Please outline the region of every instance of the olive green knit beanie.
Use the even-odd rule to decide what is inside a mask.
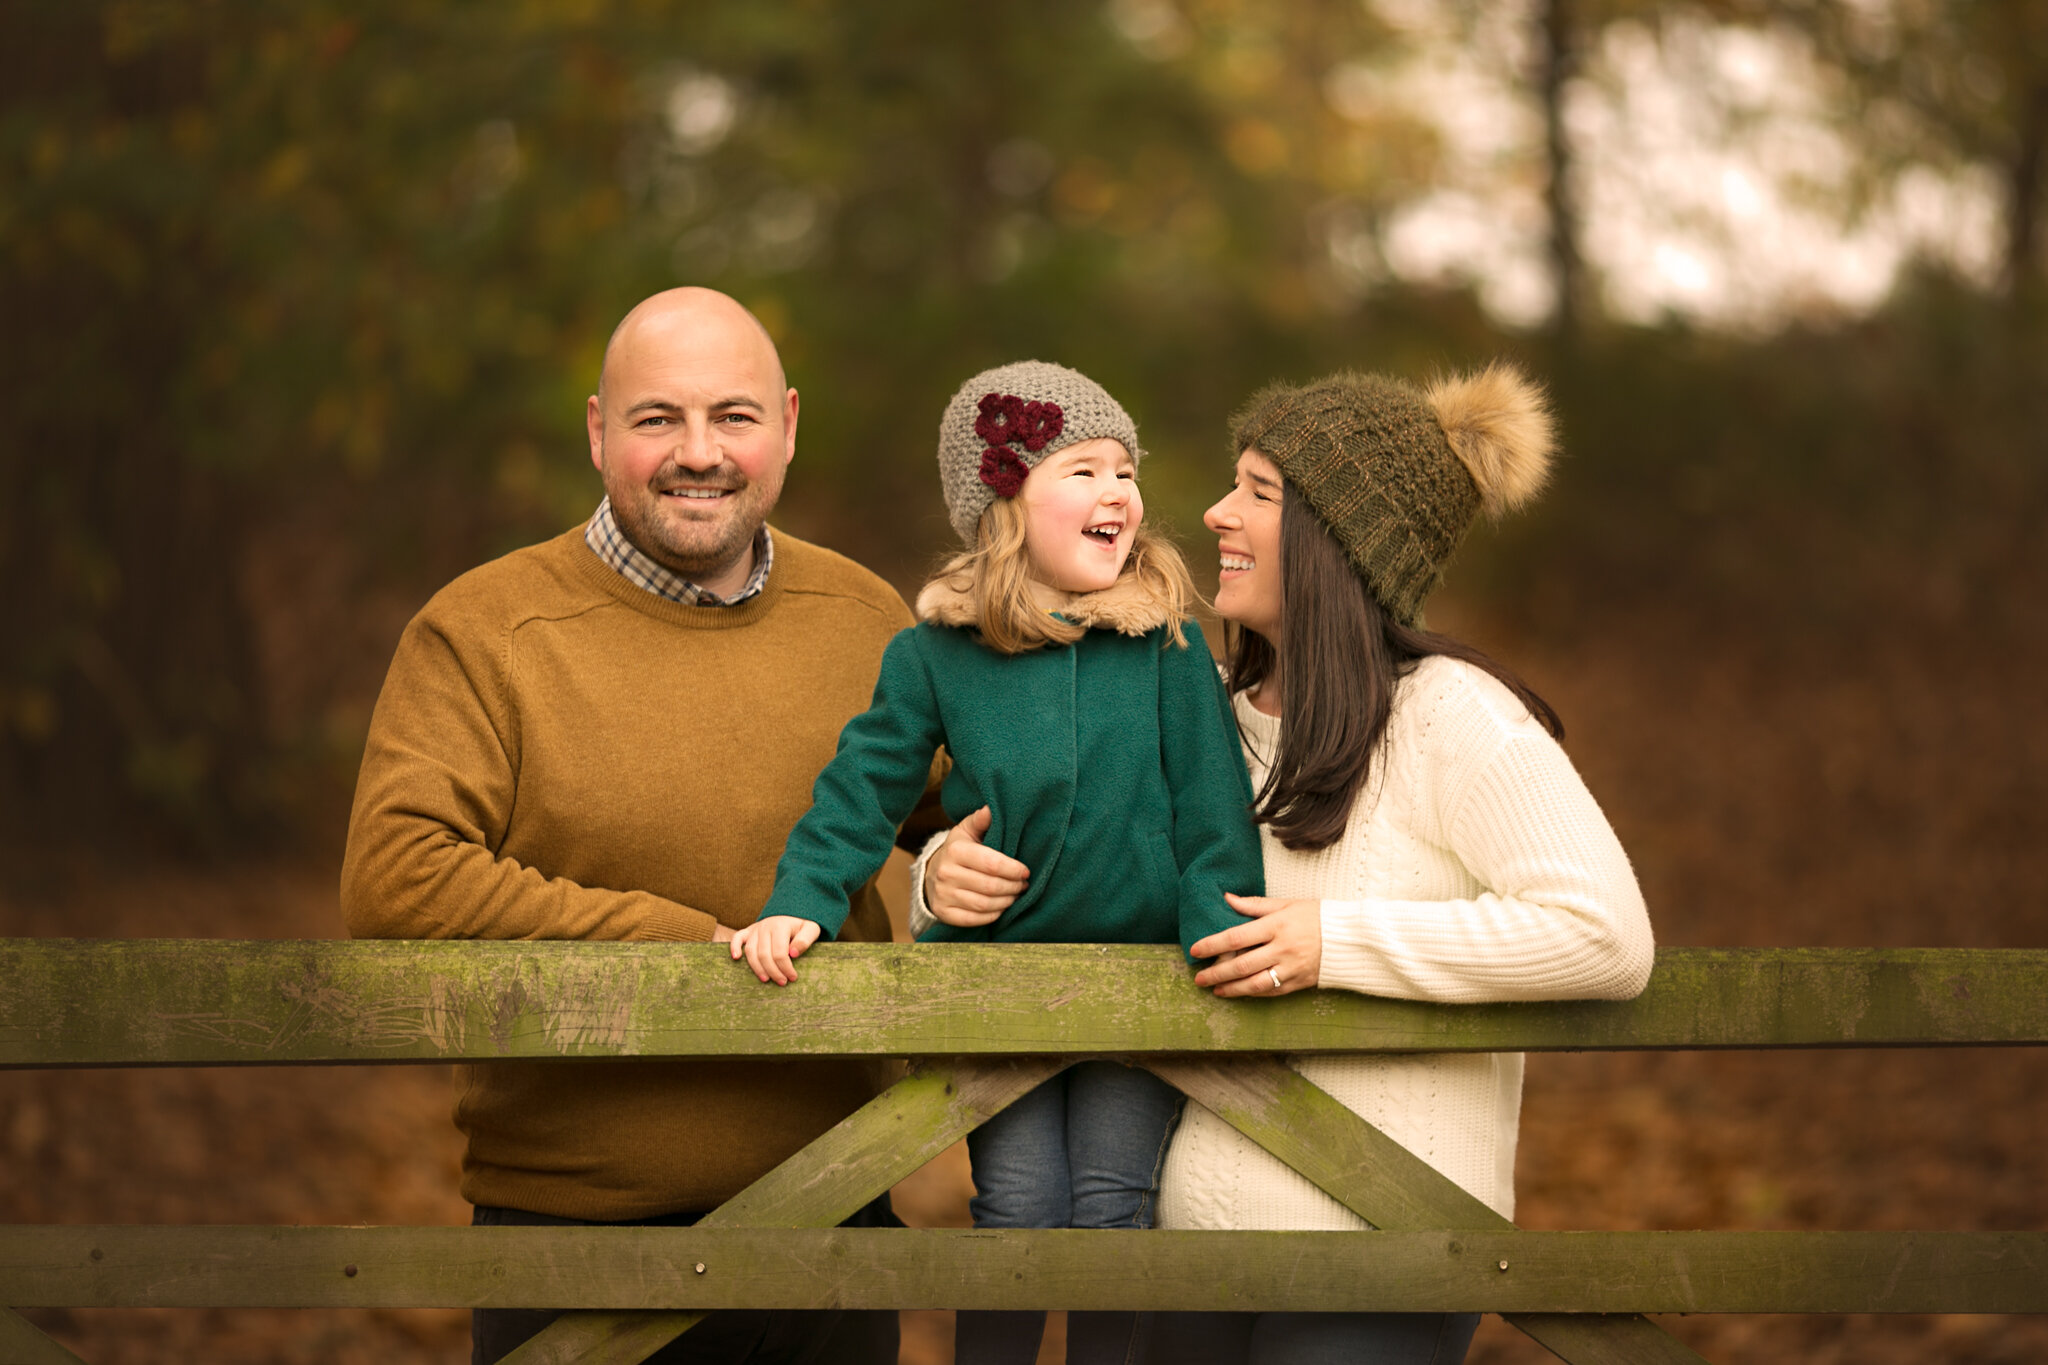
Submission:
[[[1552,421],[1540,389],[1511,366],[1498,363],[1475,375],[1440,379],[1424,389],[1390,376],[1345,372],[1303,386],[1273,385],[1257,393],[1233,423],[1233,450],[1253,449],[1271,459],[1333,534],[1379,603],[1400,623],[1413,626],[1477,511],[1496,517],[1534,496],[1547,477],[1553,446]]]

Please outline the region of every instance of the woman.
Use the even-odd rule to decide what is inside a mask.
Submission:
[[[1196,956],[1214,959],[1195,979],[1222,997],[1283,994],[1321,985],[1435,1003],[1635,996],[1646,984],[1654,956],[1647,914],[1624,851],[1559,745],[1556,713],[1497,663],[1421,626],[1422,606],[1477,511],[1496,515],[1532,497],[1546,477],[1553,440],[1541,394],[1514,370],[1498,366],[1422,390],[1394,378],[1348,374],[1260,393],[1234,424],[1234,485],[1204,518],[1220,542],[1219,613],[1233,626],[1229,681],[1254,785],[1269,896],[1232,901],[1247,922],[1195,945]],[[1523,1061],[1515,1054],[1409,1054],[1305,1057],[1295,1069],[1509,1218]],[[1248,1362],[1461,1361],[1477,1323],[1476,1314],[1162,1314],[1154,1345],[1155,1359]],[[1160,1227],[1188,1229],[1358,1229],[1363,1221],[1199,1105],[1189,1104],[1163,1171]],[[984,913],[1018,890],[1026,870],[955,832],[931,852],[919,888],[938,917]]]

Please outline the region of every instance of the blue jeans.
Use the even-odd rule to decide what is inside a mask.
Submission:
[[[1148,1072],[1107,1061],[1082,1062],[1035,1088],[967,1136],[977,1194],[969,1205],[977,1228],[1148,1228],[1153,1226],[1161,1166],[1183,1102],[1179,1092]],[[1040,1311],[960,1312],[956,1329],[956,1361],[961,1365],[1030,1365],[1037,1357],[1045,1314]],[[1070,1365],[1120,1365],[1140,1358],[1135,1312],[1078,1312],[1069,1314],[1067,1356]]]
[[[1151,1329],[1151,1360],[1200,1365],[1456,1365],[1463,1361],[1479,1322],[1479,1314],[1355,1313],[1174,1313],[1156,1314]]]

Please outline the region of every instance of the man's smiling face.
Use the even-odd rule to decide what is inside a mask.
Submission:
[[[753,538],[777,501],[794,448],[798,405],[796,390],[788,389],[773,345],[750,314],[722,295],[704,289],[671,290],[642,304],[621,326],[608,351],[600,392],[586,406],[591,454],[621,530],[633,544],[665,567],[714,592],[735,592],[751,573]]]

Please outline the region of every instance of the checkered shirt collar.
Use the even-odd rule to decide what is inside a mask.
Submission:
[[[607,496],[587,523],[584,538],[591,550],[604,562],[634,585],[679,604],[695,606],[737,606],[762,592],[773,565],[773,539],[764,523],[754,539],[755,568],[746,584],[732,596],[722,596],[701,587],[661,565],[630,542],[619,527]]]

